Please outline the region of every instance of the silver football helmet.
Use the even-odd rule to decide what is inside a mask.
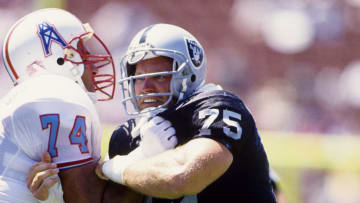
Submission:
[[[94,93],[88,91],[83,82],[82,77],[85,69],[89,70],[92,85],[94,89],[103,94],[103,96],[97,100],[108,100],[113,98],[115,85],[115,70],[113,60],[109,50],[88,24],[84,24],[75,16],[65,10],[52,8],[41,9],[25,16],[16,22],[9,31],[4,41],[3,52],[3,61],[6,69],[15,85],[34,75],[45,74],[53,74],[65,76],[73,80],[81,86],[92,98]]]
[[[177,102],[188,97],[199,87],[205,83],[206,71],[206,59],[204,51],[198,40],[191,34],[182,28],[174,25],[166,24],[156,24],[147,27],[138,32],[132,40],[125,55],[122,57],[120,66],[121,74],[119,83],[121,87],[123,97],[122,102],[126,110],[129,115],[137,115],[166,108],[169,103],[174,100]],[[164,93],[152,93],[135,95],[134,85],[137,79],[161,75],[172,75],[170,87],[170,92]],[[136,65],[140,61],[156,57],[164,56],[173,59],[173,65],[171,71],[135,75]],[[144,97],[154,97],[169,96],[168,100],[164,103],[154,108],[142,109],[139,108],[138,99]]]

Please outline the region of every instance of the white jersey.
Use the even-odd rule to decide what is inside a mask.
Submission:
[[[10,91],[0,103],[0,202],[23,203],[27,203],[38,202],[27,189],[26,184],[26,176],[30,168],[36,161],[40,161],[43,152],[48,151],[52,157],[52,161],[57,164],[60,170],[78,166],[88,163],[92,161],[97,161],[100,157],[101,131],[99,119],[94,105],[90,98],[83,89],[73,81],[65,77],[53,75],[44,75],[35,77],[21,83]]]

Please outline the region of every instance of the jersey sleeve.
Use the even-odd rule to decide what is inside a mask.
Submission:
[[[79,166],[90,162],[100,157],[100,144],[99,140],[101,135],[98,117],[92,113],[84,106],[72,103],[66,103],[63,101],[55,99],[35,102],[27,103],[16,109],[11,117],[12,119],[14,136],[21,149],[32,159],[39,161],[43,152],[46,151],[51,155],[53,162],[57,164],[60,169],[64,169]]]
[[[136,148],[138,146],[138,142],[140,138],[141,137],[134,138],[131,136],[131,132],[134,127],[135,127],[135,119],[131,119],[126,122],[118,127],[112,134],[109,144],[109,157],[111,158],[115,156],[116,155],[126,155]]]
[[[191,139],[195,139],[201,137],[206,137],[221,143],[230,150],[234,154],[236,154],[243,149],[244,142],[248,142],[251,138],[255,140],[257,135],[255,123],[250,113],[242,102],[237,96],[225,91],[217,91],[213,92],[196,95],[164,112],[159,115],[162,116],[173,124],[177,135],[179,144],[183,144]]]
[[[196,125],[198,129],[198,134],[194,137],[205,137],[213,139],[221,143],[230,150],[233,154],[237,154],[241,151],[242,147],[247,140],[254,135],[254,131],[256,130],[255,123],[251,115],[240,100],[237,101],[232,98],[226,98],[223,100],[230,100],[219,105],[205,108],[197,111],[193,118]],[[231,104],[235,102],[237,104]]]
[[[207,99],[209,101],[201,103],[202,105],[195,109],[192,119],[194,124],[195,132],[194,138],[202,137],[206,137],[222,143],[226,147],[234,154],[238,154],[242,149],[245,142],[258,137],[255,123],[252,116],[240,99],[233,95],[225,95],[216,97],[211,97]]]

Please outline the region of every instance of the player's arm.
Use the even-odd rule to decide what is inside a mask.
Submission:
[[[166,198],[176,198],[184,195],[195,194],[199,193],[206,187],[222,175],[228,169],[232,162],[233,157],[230,151],[220,143],[208,138],[200,138],[191,140],[187,143],[172,150],[167,151],[150,159],[129,166],[129,168],[124,171],[124,184],[136,190],[151,196]]]
[[[62,202],[62,195],[58,196],[54,192],[49,190],[59,181],[58,175],[59,171],[56,164],[51,162],[51,158],[48,152],[44,152],[42,155],[41,162],[36,162],[30,169],[26,179],[27,187],[34,197],[42,201],[55,202],[54,200],[58,200],[57,202]]]
[[[102,202],[102,196],[105,186],[106,182],[100,179],[95,175],[94,170],[98,162],[92,162],[81,166],[59,171],[59,175],[64,193],[64,201],[68,203],[73,203]]]
[[[55,115],[42,114],[39,116],[42,129],[42,133],[48,136],[48,151],[52,158],[52,162],[56,163],[59,170],[59,175],[63,192],[63,198],[66,203],[79,203],[102,202],[103,195],[106,184],[106,182],[98,178],[94,172],[97,162],[100,157],[100,144],[102,132],[100,127],[100,123],[96,114],[91,111],[91,107],[70,103],[60,110],[61,114]]]
[[[139,203],[143,202],[143,195],[136,192],[123,185],[108,181],[105,190],[102,202],[107,203]]]
[[[65,201],[78,202],[86,201],[95,202],[99,202],[99,198],[102,195],[103,202],[141,202],[142,196],[121,185],[102,181],[96,177],[93,169],[96,164],[94,163],[84,165],[64,170],[61,170],[60,176],[63,184],[64,196]],[[54,179],[48,178],[60,170],[56,169],[56,164],[51,164],[51,158],[49,154],[45,152],[41,162],[36,163],[31,169],[28,174],[27,181],[28,188],[37,199],[43,200],[48,199],[49,189],[53,184]],[[123,134],[125,131],[117,130],[116,137],[126,137]],[[83,196],[87,199],[79,199]],[[86,193],[92,194],[88,196]]]
[[[75,202],[73,203],[102,202],[102,196],[106,183],[106,182],[100,179],[94,174],[94,169],[98,163],[94,161],[84,165],[63,170],[59,171],[55,164],[51,163],[51,159],[49,154],[45,152],[42,157],[42,162],[35,163],[28,173],[27,180],[27,185],[29,189],[36,198],[43,201],[48,200],[50,203],[52,199],[57,200],[62,197],[56,197],[49,195],[49,190],[55,183],[56,179],[49,177],[55,174],[58,174],[60,178],[63,190],[63,198],[65,202],[70,203]]]
[[[142,195],[135,192],[122,185],[109,182],[103,180],[97,177],[95,173],[95,169],[98,163],[94,162],[93,163],[87,164],[83,166],[70,169],[64,171],[60,171],[60,177],[62,185],[64,189],[64,199],[66,203],[94,203],[98,202],[115,203],[121,203],[130,202],[134,203],[142,201]],[[83,178],[78,178],[80,176]]]
[[[214,181],[225,173],[230,166],[233,160],[233,150],[238,147],[242,133],[241,122],[246,122],[245,114],[242,120],[241,120],[240,109],[227,108],[221,107],[214,107],[213,109],[205,108],[199,108],[192,117],[194,126],[199,129],[201,136],[191,140],[182,145],[149,158],[129,164],[128,158],[123,156],[118,156],[113,158],[113,169],[122,169],[116,171],[119,178],[114,178],[113,174],[108,172],[107,167],[103,167],[103,172],[108,177],[135,190],[150,196],[164,198],[175,198],[191,194],[197,194]],[[193,137],[179,134],[175,134],[179,137]],[[160,131],[158,135],[165,133]]]
[[[65,202],[104,202],[109,203],[114,202],[118,203],[125,202],[141,202],[143,196],[129,189],[122,185],[101,180],[94,176],[94,169],[93,171],[94,164],[88,164],[83,166],[72,169],[74,171],[66,170],[60,173],[62,183],[63,183],[62,187],[64,188],[64,198]],[[60,172],[56,167],[56,164],[52,164],[50,156],[47,152],[43,154],[42,161],[35,163],[29,172],[27,178],[27,185],[33,196],[40,200],[47,202],[52,202],[52,200],[58,200],[59,197],[51,196],[54,194],[49,193],[50,188],[55,184],[58,179],[52,177]],[[87,180],[80,179],[78,183],[78,178],[74,179],[73,175],[79,175],[77,176],[87,177]]]
[[[230,151],[224,146],[218,142],[208,138],[194,139],[183,145],[171,150],[166,151],[158,155],[131,164],[126,167],[122,175],[122,184],[123,184],[141,193],[154,197],[175,199],[184,195],[197,194],[223,174],[228,169],[232,162],[233,157]],[[122,160],[122,156],[117,156],[113,158]]]
[[[63,196],[65,202],[80,202],[78,203],[87,202],[101,202],[104,188],[105,188],[106,182],[98,178],[94,174],[94,167],[96,167],[97,162],[92,162],[81,166],[59,171],[55,163],[51,163],[51,158],[48,152],[44,152],[42,158],[42,162],[38,162],[33,165],[28,174],[27,179],[27,185],[29,189],[36,198],[43,201],[48,200],[50,203],[53,199],[57,200],[63,197],[52,196],[52,194],[49,195],[49,191],[52,186],[56,183],[57,179],[51,176],[58,174],[60,177],[64,195]]]

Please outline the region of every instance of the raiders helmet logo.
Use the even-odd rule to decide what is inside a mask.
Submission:
[[[188,39],[186,39],[188,51],[190,56],[191,60],[195,67],[199,67],[202,63],[204,55],[203,52],[202,48],[198,45],[196,41]]]
[[[134,47],[130,47],[129,50],[131,53],[132,54],[128,55],[127,62],[132,65],[137,63],[144,59],[147,54],[150,54],[145,50],[152,48],[152,46],[150,44],[146,43],[141,43]]]
[[[140,61],[145,57],[146,53],[145,51],[140,51],[142,52],[134,52],[130,55],[128,57],[128,63],[132,65],[138,63]]]

